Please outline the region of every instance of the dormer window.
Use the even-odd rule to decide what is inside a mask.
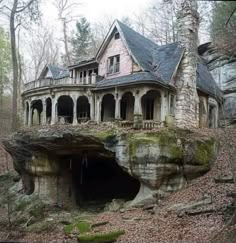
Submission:
[[[116,40],[120,38],[120,36],[119,32],[116,32],[114,36],[114,37]]]
[[[108,74],[111,74],[119,72],[120,68],[119,70],[120,64],[120,55],[116,55],[116,56],[109,57],[108,62]]]

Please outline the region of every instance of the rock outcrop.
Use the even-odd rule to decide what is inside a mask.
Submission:
[[[196,132],[185,130],[163,129],[155,132],[135,131],[128,133],[124,131],[112,129],[103,130],[65,126],[57,127],[43,128],[39,130],[25,129],[16,133],[4,141],[4,145],[6,149],[11,155],[13,159],[15,168],[21,176],[26,194],[37,192],[42,199],[50,203],[58,202],[69,205],[73,200],[73,193],[71,193],[73,186],[70,169],[70,158],[81,157],[85,150],[88,155],[99,160],[108,159],[112,159],[125,171],[140,182],[140,190],[138,194],[131,204],[138,204],[146,200],[151,200],[157,196],[172,192],[181,189],[188,181],[197,177],[203,174],[209,170],[217,155],[217,143],[214,138],[200,135]],[[77,161],[81,164],[81,159]]]
[[[220,88],[224,93],[224,111],[221,115],[221,119],[227,119],[232,120],[236,118],[236,109],[235,105],[236,101],[236,59],[235,55],[229,56],[223,54],[216,48],[210,43],[206,43],[199,47],[199,53],[206,62],[209,69],[214,79],[217,83]]]

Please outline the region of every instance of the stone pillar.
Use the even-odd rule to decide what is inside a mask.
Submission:
[[[29,102],[25,102],[23,108],[24,106],[24,126],[28,126],[28,121],[27,123],[28,119],[27,108],[27,103]]]
[[[46,116],[46,99],[45,99],[43,100],[42,101],[43,106],[42,115],[42,125],[46,125],[47,121],[45,120],[47,119]]]
[[[28,120],[28,126],[32,126],[32,111],[31,102],[29,105],[29,112],[28,117],[29,115]]]
[[[90,106],[90,118],[91,120],[95,120],[95,111],[94,113],[95,109],[95,106],[94,97],[92,94],[89,100]]]
[[[72,97],[73,99],[73,125],[77,125],[78,124],[77,115],[77,97]]]
[[[142,128],[142,115],[143,117],[142,113],[141,100],[141,96],[138,90],[137,90],[134,95],[135,99],[134,108],[134,117],[133,121],[134,121],[133,127],[136,129],[138,129]]]
[[[52,98],[52,112],[51,121],[51,125],[57,124],[55,123],[58,121],[57,116],[57,110],[56,112],[57,106],[57,98],[53,97],[55,98]]]
[[[176,91],[176,98],[175,119],[177,127],[185,128],[198,127],[198,97],[196,85],[196,81],[197,75],[196,71],[197,69],[198,55],[197,51],[198,39],[199,15],[197,11],[197,2],[193,0],[181,0],[181,8],[177,16],[178,28],[178,40],[183,48],[185,48],[184,54],[180,66],[179,71],[177,75],[176,85],[177,93]]]
[[[116,96],[115,103],[115,119],[120,120],[120,106],[121,96],[120,98],[118,94],[116,94],[117,98]]]
[[[97,96],[96,99],[96,119],[97,123],[100,123],[101,121],[101,107],[102,99],[101,98]]]

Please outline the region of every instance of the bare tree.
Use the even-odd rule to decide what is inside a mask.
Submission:
[[[12,129],[14,132],[17,128],[17,99],[19,74],[19,70],[17,54],[16,35],[16,31],[19,26],[24,23],[28,16],[30,21],[37,19],[39,16],[39,11],[38,6],[39,0],[27,0],[29,1],[21,0],[14,0],[10,1],[6,0],[1,0],[0,4],[1,13],[4,14],[9,17],[10,30],[11,42],[12,66],[13,68],[13,84],[12,117]]]
[[[150,38],[155,42],[162,45],[163,44],[171,43],[176,41],[176,33],[177,35],[176,26],[176,5],[175,1],[155,0],[150,6],[138,15],[135,16],[135,20],[137,28],[136,29],[144,35]]]
[[[55,0],[54,3],[58,11],[58,17],[62,24],[63,34],[64,50],[65,48],[66,63],[67,65],[71,64],[71,62],[69,46],[68,29],[68,24],[76,20],[79,16],[74,14],[77,8],[81,4],[73,0]]]
[[[40,72],[46,64],[50,63],[51,64],[58,64],[59,54],[59,47],[55,40],[53,31],[43,26],[40,28],[38,28],[29,32],[29,36],[27,41],[26,42],[27,50],[30,56],[29,60],[29,64],[28,66],[31,75],[27,78],[33,79],[37,79],[40,73]]]

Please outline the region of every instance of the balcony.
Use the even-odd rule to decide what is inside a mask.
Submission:
[[[77,80],[69,77],[61,79],[57,79],[57,80],[49,78],[39,79],[26,83],[24,86],[23,92],[36,89],[49,87],[62,86],[73,86],[90,85],[95,85],[96,81],[96,74],[92,74],[92,76],[88,77],[88,81],[86,78],[85,82],[80,82],[80,80]]]

